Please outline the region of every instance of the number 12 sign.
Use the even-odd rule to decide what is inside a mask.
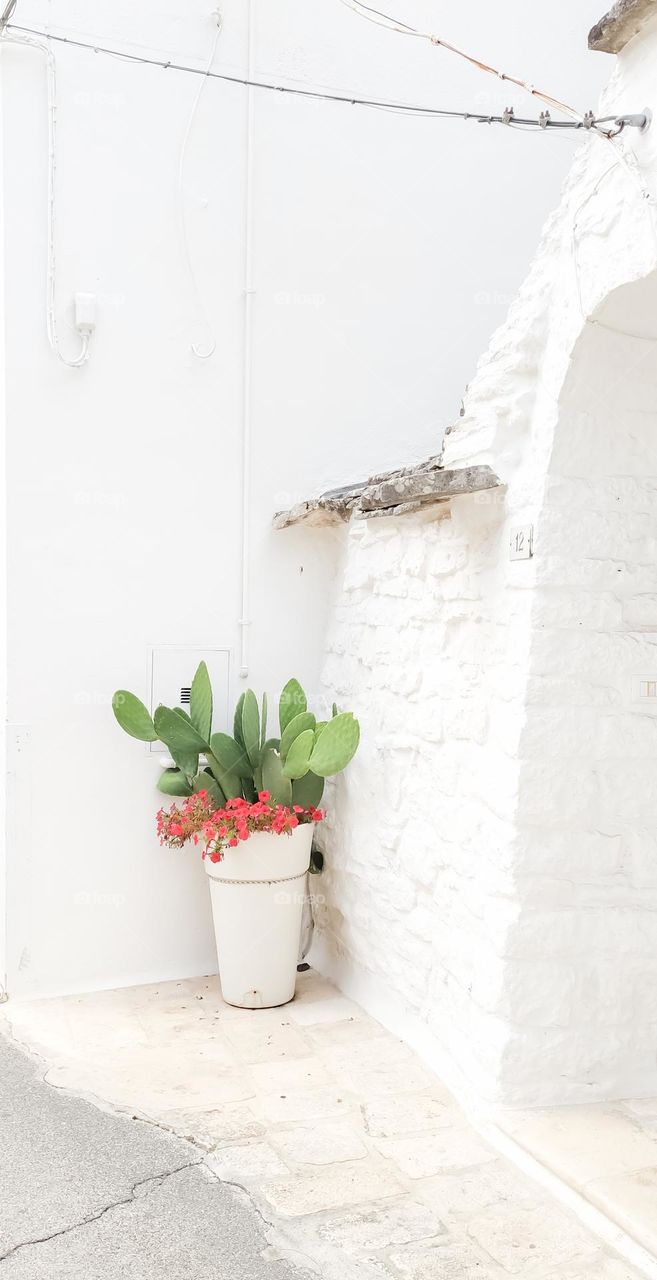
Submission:
[[[533,525],[526,525],[512,528],[510,536],[510,560],[530,559],[533,555]]]

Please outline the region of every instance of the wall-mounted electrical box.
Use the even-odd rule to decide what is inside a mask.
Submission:
[[[170,645],[152,647],[150,651],[150,709],[152,715],[159,704],[171,707],[180,706],[188,710],[193,676],[201,660],[206,661],[214,696],[213,727],[216,731],[229,729],[229,693],[230,651],[226,649],[213,649],[201,647],[187,648]],[[162,752],[162,743],[150,743],[150,751]]]

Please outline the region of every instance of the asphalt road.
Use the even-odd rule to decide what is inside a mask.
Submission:
[[[202,1163],[202,1152],[191,1144],[143,1122],[108,1114],[80,1099],[67,1096],[41,1082],[32,1061],[0,1035],[0,1280],[163,1280],[307,1280],[303,1272],[285,1262],[264,1260],[262,1252],[267,1246],[261,1220],[242,1192],[211,1177]]]

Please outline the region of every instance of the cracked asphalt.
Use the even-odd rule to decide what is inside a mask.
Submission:
[[[304,1280],[304,1273],[287,1262],[262,1257],[267,1244],[260,1217],[243,1192],[216,1179],[205,1166],[202,1152],[194,1145],[145,1122],[106,1113],[91,1104],[50,1087],[39,1078],[34,1062],[0,1035],[0,1280],[126,1280],[265,1280]]]

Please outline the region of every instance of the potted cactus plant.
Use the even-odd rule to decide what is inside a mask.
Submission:
[[[206,664],[201,661],[192,684],[189,710],[159,706],[153,716],[136,696],[122,689],[113,696],[113,710],[120,727],[131,736],[145,742],[163,741],[174,763],[159,776],[158,789],[175,800],[169,810],[159,809],[157,827],[161,843],[178,848],[189,842],[200,847],[209,881],[223,999],[240,1007],[255,1008],[284,1004],[293,998],[306,876],[310,863],[314,826],[324,815],[320,807],[325,779],[342,771],[357,751],[360,732],[358,722],[350,712],[339,713],[334,704],[331,718],[320,722],[308,708],[305,693],[296,678],[287,681],[278,703],[278,736],[268,737],[267,696],[259,702],[251,689],[242,693],[235,708],[233,734],[212,730],[213,696]]]

